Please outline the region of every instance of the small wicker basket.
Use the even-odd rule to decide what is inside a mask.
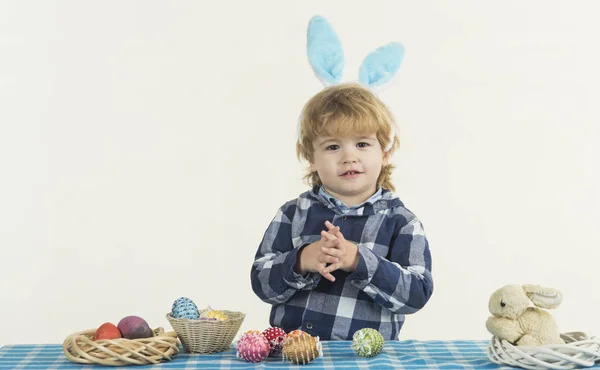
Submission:
[[[591,367],[595,365],[595,362],[600,360],[600,339],[594,337],[590,337],[586,334],[582,332],[572,332],[568,333],[560,334],[566,344],[539,346],[515,346],[505,340],[501,340],[495,336],[490,340],[487,349],[488,358],[495,363],[521,367],[527,369],[573,369],[583,367]]]
[[[227,320],[221,321],[216,321],[181,318],[173,318],[169,312],[166,317],[177,334],[186,353],[211,353],[222,352],[230,348],[234,338],[239,330],[245,317],[244,313],[240,312],[221,310],[227,317]]]
[[[66,338],[63,344],[63,351],[68,360],[76,363],[87,364],[98,364],[110,366],[138,365],[157,364],[162,362],[171,360],[171,356],[175,355],[179,353],[179,341],[175,332],[170,332],[164,333],[163,328],[158,328],[153,331],[154,336],[149,338],[131,339],[120,338],[116,339],[103,339],[95,341],[93,339],[96,329],[88,330],[72,334]]]

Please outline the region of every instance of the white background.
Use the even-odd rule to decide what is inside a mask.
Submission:
[[[61,343],[67,335],[133,314],[144,317],[152,326],[170,328],[165,316],[176,297],[189,296],[201,307],[244,311],[247,315],[241,330],[267,328],[269,307],[252,293],[249,275],[256,248],[278,207],[308,188],[302,181],[304,165],[295,158],[296,119],[304,102],[322,88],[306,61],[306,27],[312,15],[321,14],[333,24],[345,48],[349,77],[355,79],[362,57],[378,46],[397,39],[407,47],[398,82],[381,95],[398,116],[402,145],[394,158],[397,194],[424,223],[433,256],[434,295],[425,309],[408,317],[400,339],[486,339],[487,298],[496,289],[509,283],[532,283],[561,289],[564,303],[553,313],[562,331],[582,330],[600,334],[598,285],[600,181],[598,172],[599,142],[600,61],[596,2],[536,1],[424,1],[420,2],[274,1],[168,2],[146,1],[2,1],[0,12],[0,343]]]

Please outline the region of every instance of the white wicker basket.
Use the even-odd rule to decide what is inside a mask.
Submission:
[[[505,340],[501,340],[494,336],[490,341],[487,348],[487,354],[489,359],[494,363],[520,367],[527,369],[574,369],[584,367],[590,367],[594,366],[596,361],[600,361],[600,340],[596,337],[590,337],[586,334],[581,332],[573,332],[560,335],[565,340],[565,344],[557,345],[549,345],[536,347],[532,346],[515,346]]]

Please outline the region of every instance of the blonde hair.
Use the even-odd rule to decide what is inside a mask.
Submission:
[[[301,138],[297,143],[296,149],[298,158],[313,163],[314,159],[314,149],[313,144],[317,137],[322,136],[346,137],[352,135],[366,135],[375,134],[382,150],[389,145],[392,131],[397,132],[395,121],[391,113],[380,99],[369,90],[356,83],[344,83],[325,88],[310,99],[303,108],[300,120],[300,134]],[[395,192],[395,188],[391,181],[391,175],[394,165],[383,165],[377,181],[377,185]],[[310,171],[310,165],[304,178],[310,186],[323,185],[316,171]],[[399,138],[395,135],[388,155],[392,155],[399,145]]]

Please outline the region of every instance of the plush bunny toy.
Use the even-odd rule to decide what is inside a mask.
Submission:
[[[520,346],[538,346],[550,344],[564,344],[554,319],[548,312],[539,308],[557,308],[562,300],[562,294],[557,290],[534,285],[507,285],[495,291],[489,301],[489,311],[493,316],[489,317],[486,323],[487,330],[496,337]],[[529,303],[533,303],[536,307],[531,307]]]

